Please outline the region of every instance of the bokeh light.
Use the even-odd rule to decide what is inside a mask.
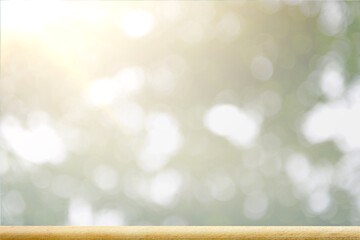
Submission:
[[[360,225],[360,220],[360,57],[360,3],[349,1],[141,1],[137,2],[115,1],[24,1],[1,1],[1,106],[0,129],[1,224],[8,225],[292,225]]]

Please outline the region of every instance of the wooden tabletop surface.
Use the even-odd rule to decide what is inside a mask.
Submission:
[[[69,240],[78,239],[147,239],[250,239],[289,239],[293,240],[300,239],[326,239],[330,240],[341,239],[360,239],[360,227],[274,227],[236,227],[224,226],[210,227],[212,226],[204,227],[189,226],[183,227],[147,226],[100,227],[89,227],[51,226],[0,226],[0,240],[17,239],[22,239],[26,240],[35,239],[71,239]]]

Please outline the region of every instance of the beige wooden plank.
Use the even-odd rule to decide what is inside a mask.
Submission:
[[[327,239],[331,240],[338,239],[360,239],[360,227],[260,227],[229,227],[209,227],[198,227],[194,226],[178,227],[139,226],[109,227],[69,227],[63,226],[59,227],[51,226],[2,226],[0,229],[0,240],[17,239],[22,239],[26,240],[35,239],[103,239],[249,239],[307,239]]]

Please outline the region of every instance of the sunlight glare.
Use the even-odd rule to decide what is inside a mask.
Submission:
[[[48,25],[58,20],[61,14],[62,6],[58,1],[45,0],[29,1],[23,1],[3,1],[1,4],[1,24],[5,29],[12,30],[19,32],[25,32],[30,33],[39,32],[43,30]]]
[[[138,38],[143,37],[148,34],[149,34],[153,27],[154,23],[153,16],[149,13],[148,12],[143,10],[133,9],[126,13],[124,17],[123,24],[123,29],[126,35],[132,38]]]
[[[11,116],[5,116],[1,123],[1,132],[6,141],[9,145],[19,157],[32,163],[39,164],[50,162],[51,163],[59,163],[66,157],[66,149],[62,139],[53,127],[46,123],[40,123],[35,126],[30,126],[29,129],[24,129],[21,125],[20,121],[16,118]]]
[[[246,113],[240,109],[233,105],[227,104],[217,105],[211,108],[206,114],[204,119],[204,123],[207,128],[216,135],[223,136],[236,146],[249,146],[258,134],[260,129],[260,127],[255,120]]]

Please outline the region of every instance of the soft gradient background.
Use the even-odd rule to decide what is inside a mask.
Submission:
[[[360,225],[360,2],[267,1],[260,2],[184,1],[128,2],[118,1],[1,1],[1,81],[0,160],[2,225]]]

